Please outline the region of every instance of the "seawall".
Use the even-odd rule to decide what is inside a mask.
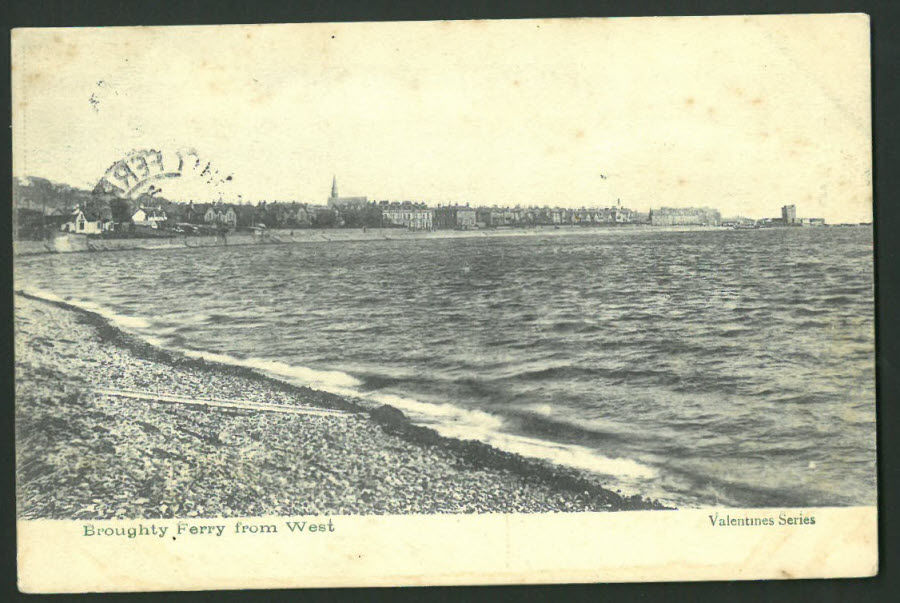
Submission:
[[[380,240],[407,240],[538,235],[543,236],[559,236],[579,234],[618,234],[644,232],[722,230],[715,227],[657,227],[630,225],[603,227],[582,227],[576,226],[521,228],[465,231],[446,230],[436,231],[411,231],[403,229],[315,229],[273,230],[262,233],[240,233],[210,236],[183,236],[164,238],[104,239],[69,233],[61,233],[52,239],[43,241],[19,240],[14,242],[14,255],[26,255],[99,251],[181,249],[185,248],[304,243]]]

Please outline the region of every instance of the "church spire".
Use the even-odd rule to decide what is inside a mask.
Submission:
[[[338,196],[338,190],[336,180],[336,176],[337,175],[333,176],[333,181],[331,191],[331,198],[337,198]]]

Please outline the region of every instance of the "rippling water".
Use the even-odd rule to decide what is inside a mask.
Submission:
[[[16,260],[16,287],[46,292],[104,312],[159,344],[277,374],[295,382],[390,403],[447,435],[481,439],[503,448],[595,471],[612,487],[685,506],[713,504],[751,506],[875,504],[875,405],[872,228],[848,228],[689,232],[613,231],[565,236],[490,237],[34,256]]]

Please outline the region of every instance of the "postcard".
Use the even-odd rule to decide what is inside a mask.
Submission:
[[[12,35],[17,524],[19,589],[35,593],[359,586],[870,577],[878,572],[871,105],[868,16],[856,14],[813,15],[18,29]]]

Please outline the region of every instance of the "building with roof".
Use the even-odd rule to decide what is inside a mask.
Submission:
[[[476,210],[468,206],[439,206],[433,209],[433,225],[435,229],[473,229],[477,227]]]
[[[424,203],[414,203],[406,201],[401,203],[395,202],[381,206],[382,225],[386,227],[403,227],[413,230],[432,230],[433,226],[433,210],[428,208]]]
[[[781,217],[775,218],[765,218],[757,221],[755,226],[762,227],[791,227],[814,226],[825,226],[825,220],[821,218],[798,218],[795,204],[781,206]]]
[[[138,226],[144,226],[157,229],[161,223],[165,222],[168,218],[165,212],[160,208],[149,208],[141,206],[132,216],[131,221]]]
[[[72,212],[70,220],[62,225],[60,230],[78,234],[99,234],[112,229],[112,222],[108,211],[98,210],[82,209],[79,207]]]
[[[782,220],[785,225],[792,225],[798,223],[797,218],[796,209],[796,205],[790,204],[792,205],[786,205],[781,208]]]
[[[330,195],[327,200],[327,206],[336,209],[348,208],[359,209],[364,209],[368,204],[368,198],[363,196],[347,197],[340,197],[338,193],[338,189],[336,181],[336,176],[333,176],[333,181]]]
[[[708,208],[677,208],[664,207],[657,209],[650,210],[650,219],[651,225],[658,226],[689,225],[718,226],[721,222],[721,218],[720,213],[716,210]]]

